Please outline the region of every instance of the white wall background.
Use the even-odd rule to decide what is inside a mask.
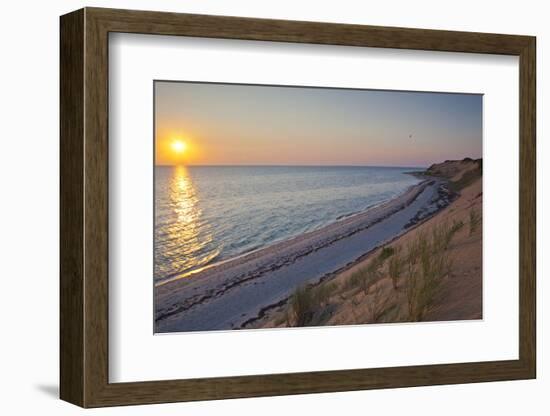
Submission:
[[[539,376],[536,381],[507,382],[268,398],[92,410],[86,413],[109,415],[209,414],[270,415],[310,413],[331,415],[341,413],[372,413],[420,415],[515,414],[543,415],[549,412],[550,364],[544,351],[548,338],[548,327],[543,331],[548,312],[543,303],[550,300],[550,286],[544,282],[550,262],[543,258],[545,244],[550,237],[550,227],[541,214],[549,209],[548,191],[542,192],[550,171],[542,165],[550,162],[550,147],[544,140],[545,103],[550,100],[547,60],[550,55],[550,29],[545,2],[529,1],[402,1],[369,2],[361,1],[240,0],[224,1],[206,0],[180,1],[160,0],[82,1],[54,0],[46,2],[4,2],[0,17],[1,44],[0,83],[0,186],[2,198],[0,204],[0,318],[1,322],[0,365],[0,408],[4,414],[24,414],[34,412],[61,415],[77,414],[83,410],[58,400],[58,124],[59,53],[58,16],[84,6],[95,6],[303,20],[536,35],[538,59],[538,250]]]

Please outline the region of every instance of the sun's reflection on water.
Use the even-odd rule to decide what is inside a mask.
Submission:
[[[219,249],[212,249],[212,244],[213,237],[208,223],[203,220],[199,197],[194,185],[188,168],[182,165],[174,167],[170,178],[167,199],[171,220],[164,226],[165,234],[163,241],[163,249],[165,264],[172,270],[177,270],[176,276],[172,273],[172,277],[183,277],[190,271],[207,264],[219,254]]]
[[[187,226],[188,230],[187,235],[197,237],[196,226],[196,221],[199,217],[201,212],[197,206],[198,200],[195,190],[187,169],[185,166],[175,166],[170,186],[170,198],[174,211],[177,215],[177,221],[179,226]]]

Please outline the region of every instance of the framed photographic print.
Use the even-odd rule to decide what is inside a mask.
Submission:
[[[61,16],[61,399],[89,407],[523,379],[536,377],[535,288],[535,37],[90,8]]]

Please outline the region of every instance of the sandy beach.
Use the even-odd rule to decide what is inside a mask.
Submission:
[[[267,311],[259,318],[248,323],[247,328],[334,325],[428,321],[469,320],[482,318],[482,193],[481,161],[454,161],[432,166],[429,173],[449,179],[449,186],[457,192],[458,198],[429,218],[419,222],[408,230],[337,273],[319,284],[309,286],[299,292],[303,304],[296,303],[297,292],[283,304]],[[411,267],[411,252],[421,241],[427,241],[427,256]],[[426,270],[436,270],[438,265],[443,265],[430,284],[418,284],[419,279],[426,279]],[[436,250],[434,240],[442,236],[443,246]],[[297,306],[304,305],[303,298],[310,302],[298,312]],[[400,265],[396,274],[395,264]]]
[[[190,276],[165,283],[155,288],[155,332],[179,332],[203,330],[221,330],[257,327],[292,326],[292,322],[280,318],[288,312],[289,300],[298,288],[304,285],[319,286],[341,281],[355,268],[364,266],[382,246],[413,234],[424,224],[435,220],[459,201],[464,200],[464,194],[452,191],[453,176],[444,163],[437,169],[432,169],[419,184],[413,186],[396,198],[357,214],[338,220],[327,226],[200,270]],[[331,313],[331,320],[318,324],[354,323],[354,320]],[[476,167],[468,162],[461,164],[458,175]],[[443,309],[439,314],[446,315]]]

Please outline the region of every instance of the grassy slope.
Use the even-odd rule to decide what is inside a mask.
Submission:
[[[318,285],[299,289],[286,305],[272,310],[262,319],[254,323],[252,327],[274,327],[355,324],[365,323],[478,319],[482,316],[482,246],[481,242],[482,192],[481,161],[452,161],[430,167],[428,173],[449,178],[460,195],[452,204],[427,221],[412,229],[389,244],[376,250],[355,265]]]

